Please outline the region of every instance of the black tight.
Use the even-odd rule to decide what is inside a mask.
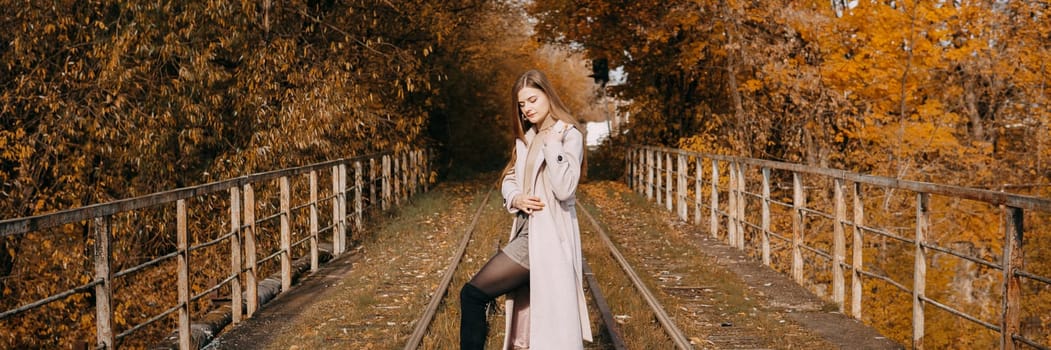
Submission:
[[[529,270],[524,267],[513,260],[501,251],[494,255],[470,281],[469,283],[494,298],[517,288],[527,283],[529,278]]]
[[[461,349],[466,350],[484,349],[485,342],[488,331],[488,325],[486,317],[486,309],[489,303],[499,296],[527,284],[529,279],[529,270],[520,265],[501,251],[487,262],[479,272],[461,289],[461,327],[460,331]]]

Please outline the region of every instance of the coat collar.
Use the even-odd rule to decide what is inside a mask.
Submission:
[[[539,144],[537,159],[533,164],[523,164],[532,168],[533,178],[523,180],[529,181],[533,184],[532,188],[535,194],[540,174],[540,169],[545,162],[543,150],[544,144]],[[536,127],[531,127],[525,134],[526,143],[525,150],[521,155],[524,163],[528,160],[528,145],[535,141],[543,143],[543,140],[537,140]],[[552,127],[552,130],[557,130],[565,128],[565,123],[558,119]],[[525,166],[521,170],[525,171]]]

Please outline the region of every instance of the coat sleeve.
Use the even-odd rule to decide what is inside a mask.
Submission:
[[[504,201],[505,208],[512,214],[516,213],[520,210],[512,206],[512,201],[516,195],[518,195],[521,191],[521,187],[519,184],[518,177],[514,170],[517,168],[517,162],[522,161],[516,157],[515,162],[510,169],[503,177],[501,185],[501,191]],[[516,141],[516,143],[520,141]]]
[[[581,163],[583,152],[583,133],[571,126],[563,132],[567,133],[562,142],[545,143],[543,152],[547,166],[544,173],[556,199],[563,201],[573,198],[580,177]]]

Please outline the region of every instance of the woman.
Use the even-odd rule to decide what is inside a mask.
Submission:
[[[507,293],[504,349],[583,349],[583,340],[592,341],[582,284],[581,251],[575,204],[575,192],[584,162],[584,128],[569,112],[544,74],[531,69],[517,80],[512,90],[512,97],[515,107],[513,126],[515,145],[510,164],[505,169],[501,188],[507,210],[515,216],[510,242],[488,262],[461,290],[461,349],[483,349],[487,335],[486,306],[496,297]]]

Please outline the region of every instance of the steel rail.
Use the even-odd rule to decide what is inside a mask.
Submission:
[[[656,317],[665,330],[679,349],[688,350],[692,350],[693,348],[688,339],[678,327],[671,319],[659,302],[644,284],[642,280],[615,246],[606,231],[601,227],[593,216],[582,206],[576,206],[582,212],[599,234],[602,240],[610,250],[612,255],[618,262],[624,271],[632,281],[636,288],[643,296],[645,300],[653,310]]]
[[[406,350],[414,350],[418,348],[430,325],[442,300],[447,293],[448,288],[462,259],[473,234],[479,218],[494,190],[490,189],[486,194],[482,202],[474,214],[470,223],[465,232],[457,249],[456,258],[452,260],[446,270],[437,290],[432,296],[422,316],[416,324],[416,326],[404,348]]]

